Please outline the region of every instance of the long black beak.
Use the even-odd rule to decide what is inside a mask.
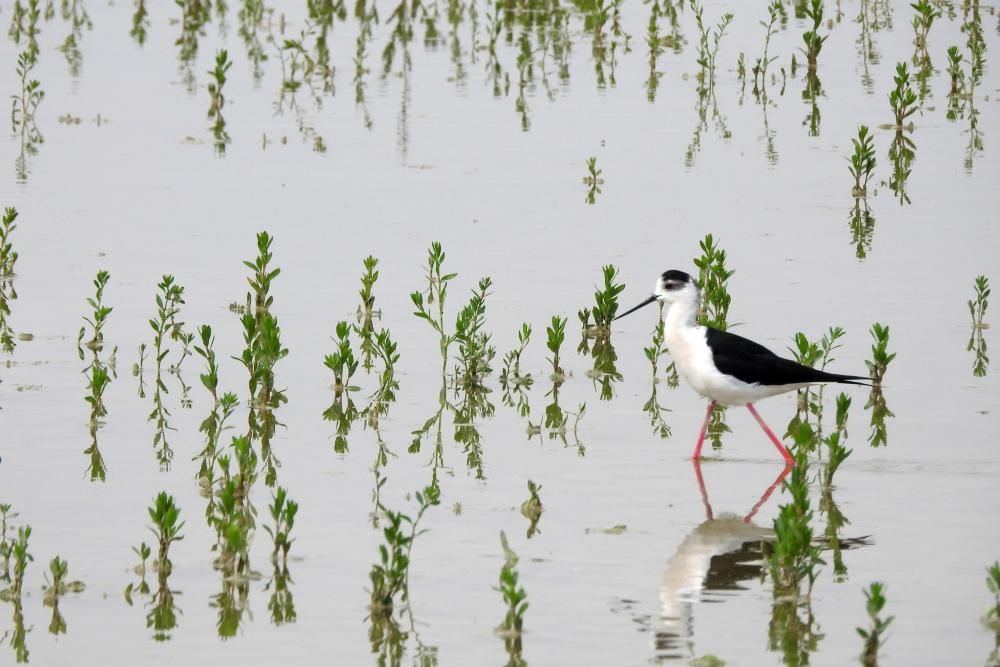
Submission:
[[[620,319],[636,311],[653,302],[657,301],[657,297],[655,294],[648,297],[648,298],[629,310],[614,318],[614,320]]]

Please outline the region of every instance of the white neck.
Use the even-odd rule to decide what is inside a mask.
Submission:
[[[664,317],[665,332],[674,332],[683,329],[697,326],[696,320],[699,308],[699,304],[697,298],[693,300],[679,300],[669,305]]]

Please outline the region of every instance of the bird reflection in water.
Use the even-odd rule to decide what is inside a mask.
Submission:
[[[702,475],[699,460],[694,459],[693,466],[707,518],[688,535],[668,561],[660,592],[661,608],[661,623],[653,637],[658,660],[696,657],[693,650],[693,605],[701,599],[703,592],[720,592],[744,590],[740,582],[760,578],[762,566],[762,541],[773,537],[773,529],[754,524],[753,517],[792,470],[792,466],[786,466],[744,517],[729,512],[716,515],[710,503]]]

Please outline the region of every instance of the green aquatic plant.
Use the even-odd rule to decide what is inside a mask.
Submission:
[[[378,263],[378,259],[373,256],[368,256],[363,260],[363,264],[365,271],[361,278],[362,287],[359,291],[359,295],[361,299],[361,303],[358,308],[357,314],[359,321],[365,319],[370,319],[376,312],[374,308],[375,301],[375,297],[373,289],[375,284],[379,277],[380,273],[377,269]]]
[[[699,244],[702,255],[692,260],[699,271],[697,284],[701,292],[698,320],[699,324],[722,330],[728,329],[728,313],[731,303],[731,297],[728,291],[728,281],[735,272],[727,268],[726,263],[727,255],[714,238],[712,234],[708,234]]]
[[[172,275],[164,274],[157,286],[159,291],[155,298],[157,310],[156,315],[149,323],[154,333],[153,345],[155,349],[155,354],[158,383],[163,384],[159,381],[160,369],[163,361],[169,353],[169,349],[165,345],[167,339],[178,340],[183,336],[183,322],[178,322],[176,318],[180,311],[180,306],[184,304],[184,288],[176,282]]]
[[[0,601],[11,601],[19,599],[23,590],[24,576],[29,562],[35,560],[29,550],[29,540],[32,530],[30,525],[18,526],[17,537],[7,543],[5,559],[13,558],[13,578],[7,577],[12,586],[0,591]]]
[[[58,606],[58,598],[68,593],[77,593],[85,590],[85,585],[79,581],[68,581],[68,563],[57,555],[50,561],[49,568],[51,575],[51,581],[46,574],[46,584],[43,588],[43,604],[54,607]]]
[[[602,266],[603,286],[594,292],[595,305],[591,311],[594,321],[594,327],[593,334],[606,337],[610,335],[610,326],[616,315],[619,308],[618,297],[625,289],[625,284],[616,282],[619,275],[617,267],[610,265]]]
[[[522,657],[522,640],[524,620],[524,616],[529,606],[526,592],[519,582],[519,574],[517,570],[518,558],[517,554],[509,547],[505,533],[501,531],[500,538],[505,560],[500,572],[498,589],[506,607],[506,613],[503,621],[496,631],[504,640],[509,657],[508,665],[526,665]]]
[[[150,588],[145,576],[149,570],[146,564],[152,553],[151,549],[144,541],[137,547],[133,546],[132,551],[140,558],[140,563],[132,568],[133,572],[141,577],[138,583],[129,583],[125,589],[123,595],[128,605],[132,607],[132,594],[137,593],[144,596],[150,594]]]
[[[294,540],[290,535],[294,526],[295,518],[299,508],[298,503],[288,498],[286,489],[278,487],[273,494],[269,511],[274,522],[274,529],[265,524],[264,528],[272,538],[273,545],[272,562],[277,565],[279,554],[283,565],[287,563],[288,552]]]
[[[699,96],[706,96],[714,92],[716,69],[716,61],[721,41],[733,19],[733,13],[724,13],[711,33],[711,46],[709,29],[705,25],[703,15],[703,8],[699,0],[689,0],[693,11],[699,35],[696,61],[700,68],[698,76],[699,84]]]
[[[405,603],[408,598],[409,566],[411,562],[412,549],[415,539],[424,532],[419,529],[420,522],[428,509],[439,504],[440,500],[439,490],[432,485],[414,494],[418,505],[418,510],[415,518],[383,507],[387,523],[383,530],[384,543],[379,546],[380,561],[373,565],[369,575],[372,587],[370,592],[371,600],[370,610],[373,616],[391,616],[397,595]]]
[[[912,123],[907,126],[904,121],[918,110],[916,94],[911,87],[909,71],[905,62],[898,62],[894,79],[895,86],[889,93],[890,106],[895,118],[895,123],[893,127],[899,134],[905,129],[912,129]]]
[[[226,146],[230,141],[230,137],[226,129],[226,123],[223,113],[223,108],[225,104],[223,89],[226,82],[226,74],[233,64],[228,58],[227,50],[223,49],[216,53],[214,69],[207,71],[212,80],[207,86],[210,102],[207,114],[208,119],[213,121],[211,128],[215,142],[215,149],[218,154],[224,154]]]
[[[773,524],[775,538],[771,551],[766,558],[767,568],[774,586],[775,598],[790,596],[794,598],[802,594],[801,585],[807,583],[805,594],[807,598],[819,573],[819,566],[825,564],[820,555],[820,548],[814,544],[814,536],[811,524],[813,515],[809,502],[808,463],[806,455],[802,452],[797,454],[796,462],[789,479],[784,485],[791,497],[791,501],[780,506],[778,515]]]
[[[212,395],[213,402],[217,404],[219,400],[217,392],[219,381],[219,369],[214,348],[214,337],[212,329],[209,325],[205,324],[198,328],[198,333],[201,340],[201,345],[194,348],[196,353],[204,359],[206,363],[206,368],[205,372],[200,374],[199,377],[203,385]]]
[[[887,185],[899,200],[901,206],[910,203],[910,199],[906,189],[907,182],[912,170],[912,164],[915,158],[916,147],[912,139],[901,131],[897,131],[890,146],[888,156],[893,168]]]
[[[274,421],[269,412],[288,400],[285,393],[276,387],[274,370],[278,362],[289,354],[289,350],[282,345],[281,331],[277,318],[269,311],[274,302],[270,292],[273,282],[282,270],[271,267],[273,237],[266,232],[259,232],[256,237],[258,254],[254,260],[242,263],[253,272],[247,279],[252,291],[246,294],[246,306],[240,318],[244,334],[244,349],[240,356],[234,358],[246,367],[248,374],[248,387],[251,406],[251,420],[252,430],[256,427],[256,410],[266,413],[263,418],[268,425]],[[267,436],[270,426],[263,428],[263,434]]]
[[[35,123],[38,108],[45,95],[40,83],[37,79],[30,79],[31,73],[37,63],[37,51],[33,52],[30,49],[19,54],[16,66],[16,73],[19,80],[19,94],[12,96],[11,120],[13,131],[27,130],[32,137],[32,142],[37,143],[42,141],[41,136],[38,132]]]
[[[14,250],[11,238],[12,234],[17,227],[14,223],[19,214],[16,208],[12,207],[6,207],[3,214],[2,221],[0,221],[0,279],[9,279],[15,272],[15,267],[18,257],[18,253]]]
[[[210,524],[215,530],[217,542],[212,548],[220,554],[212,565],[228,578],[246,578],[250,572],[249,557],[249,549],[252,539],[252,531],[254,527],[252,510],[243,504],[248,501],[246,493],[249,489],[247,482],[252,484],[255,474],[250,474],[247,480],[247,471],[240,465],[241,471],[235,479],[229,477],[230,455],[222,455],[218,460],[225,479],[220,481],[214,505],[210,507],[211,515],[207,517]],[[246,463],[256,466],[256,456],[246,438],[234,438],[233,443],[234,455],[238,459],[243,458]]]
[[[12,519],[17,517],[18,513],[12,511],[12,505],[7,503],[0,503],[0,581],[11,582],[10,569],[10,558],[12,554],[12,550],[13,540],[7,538],[8,522]]]
[[[107,271],[101,270],[97,274],[93,284],[95,288],[95,295],[86,299],[92,310],[92,317],[84,316],[84,320],[91,329],[91,335],[87,343],[82,342],[87,333],[86,327],[81,327],[78,337],[78,352],[82,361],[84,355],[81,345],[96,353],[103,348],[103,328],[113,308],[103,305],[103,297],[104,291],[110,279],[110,275]]]
[[[963,58],[958,46],[952,45],[947,50],[948,65],[947,70],[950,77],[951,84],[949,92],[949,97],[958,95],[964,90],[964,70],[962,66]]]
[[[270,294],[272,284],[281,272],[280,268],[270,268],[273,255],[271,248],[274,238],[265,231],[257,234],[256,239],[258,254],[254,260],[246,260],[242,263],[253,272],[247,279],[252,291],[247,297],[247,309],[250,310],[251,304],[255,313],[260,313],[269,309],[273,303],[273,298]]]
[[[605,183],[602,177],[602,170],[597,168],[597,158],[592,156],[588,158],[586,163],[588,172],[586,176],[582,179],[583,184],[587,186],[587,192],[585,200],[587,204],[595,204],[597,196],[602,192],[601,186]]]
[[[769,56],[770,39],[779,32],[775,26],[779,23],[783,24],[787,23],[787,14],[783,4],[778,0],[774,0],[768,7],[768,22],[760,21],[760,25],[765,28],[765,34],[763,52],[761,56],[757,58],[752,68],[753,78],[753,93],[755,97],[763,97],[766,101],[767,91],[767,70],[771,63],[777,60],[777,56]]]
[[[446,256],[439,242],[433,242],[428,251],[427,277],[428,285],[425,305],[424,293],[417,291],[410,293],[411,300],[416,308],[415,316],[426,321],[439,335],[439,343],[442,360],[442,375],[446,374],[449,347],[454,340],[454,335],[449,333],[446,328],[444,313],[448,287],[448,283],[456,277],[457,273],[446,274],[442,272],[443,264]],[[430,308],[437,302],[437,313],[433,313]]]
[[[165,492],[160,492],[148,509],[148,513],[153,523],[148,529],[157,537],[158,552],[156,563],[161,573],[169,574],[173,567],[169,558],[169,549],[172,544],[183,539],[181,532],[185,522],[180,521],[180,510],[176,505],[173,497]]]
[[[881,613],[887,600],[884,595],[885,587],[881,582],[872,582],[864,592],[866,599],[866,610],[871,622],[868,631],[861,627],[855,628],[864,641],[863,650],[860,657],[861,663],[867,667],[875,667],[878,662],[878,651],[885,641],[884,635],[895,617],[882,618]]]
[[[537,525],[544,510],[539,494],[542,488],[542,486],[529,479],[527,485],[529,493],[528,499],[523,502],[520,507],[520,511],[522,515],[529,520],[530,524],[526,535],[529,540],[532,537],[538,532]]]
[[[873,138],[867,126],[860,125],[858,131],[858,137],[852,140],[854,151],[849,160],[849,170],[855,182],[852,191],[852,195],[857,198],[861,198],[867,196],[867,185],[876,165],[876,159]]]
[[[493,371],[489,366],[496,354],[495,347],[490,344],[491,335],[485,331],[486,317],[486,302],[492,282],[488,276],[479,281],[477,288],[473,290],[469,302],[459,313],[456,319],[455,330],[453,337],[459,348],[458,366],[456,370],[457,377],[463,385],[471,387],[481,387],[484,377]]]
[[[967,350],[975,353],[975,359],[973,367],[973,374],[977,377],[984,377],[987,372],[989,361],[984,333],[989,324],[984,322],[984,316],[988,306],[988,298],[991,292],[988,279],[984,274],[976,277],[974,286],[975,290],[975,299],[968,301],[971,318],[972,328]]]
[[[992,607],[987,611],[985,619],[988,625],[992,627],[998,632],[1000,632],[1000,561],[995,561],[992,565],[987,568],[987,576],[986,581],[989,592],[993,595],[994,599]]]
[[[888,366],[896,356],[895,352],[891,354],[887,351],[890,335],[890,326],[875,322],[870,330],[870,333],[874,341],[872,348],[872,359],[865,362],[869,370],[870,376],[874,384],[879,385],[881,384]]]
[[[940,18],[942,14],[938,8],[927,0],[918,0],[918,2],[909,4],[915,12],[912,22],[915,33],[915,38],[914,42],[918,48],[926,50],[927,38],[932,25],[935,19]]]
[[[349,384],[351,378],[357,370],[358,362],[354,356],[349,337],[351,328],[346,321],[341,321],[336,326],[336,336],[337,352],[325,356],[324,365],[334,373],[334,385],[335,397],[339,398],[344,392],[352,389]]]
[[[802,37],[805,48],[800,49],[806,57],[808,70],[815,74],[819,55],[825,42],[829,35],[820,35],[819,31],[822,24],[824,9],[823,0],[809,0],[808,5],[805,1],[801,3],[802,10],[804,17],[810,19],[812,23],[811,28],[803,33]]]
[[[553,356],[548,359],[552,368],[552,374],[558,385],[565,377],[565,372],[560,363],[560,350],[565,338],[565,330],[567,319],[553,316],[551,322],[551,326],[546,327],[547,340],[546,345]]]

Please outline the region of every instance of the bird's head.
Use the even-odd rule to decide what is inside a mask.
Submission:
[[[683,302],[693,304],[697,303],[700,295],[699,290],[693,277],[685,272],[677,270],[667,270],[658,278],[652,295],[636,306],[615,318],[619,319],[655,301],[659,301],[667,305],[679,302]]]

